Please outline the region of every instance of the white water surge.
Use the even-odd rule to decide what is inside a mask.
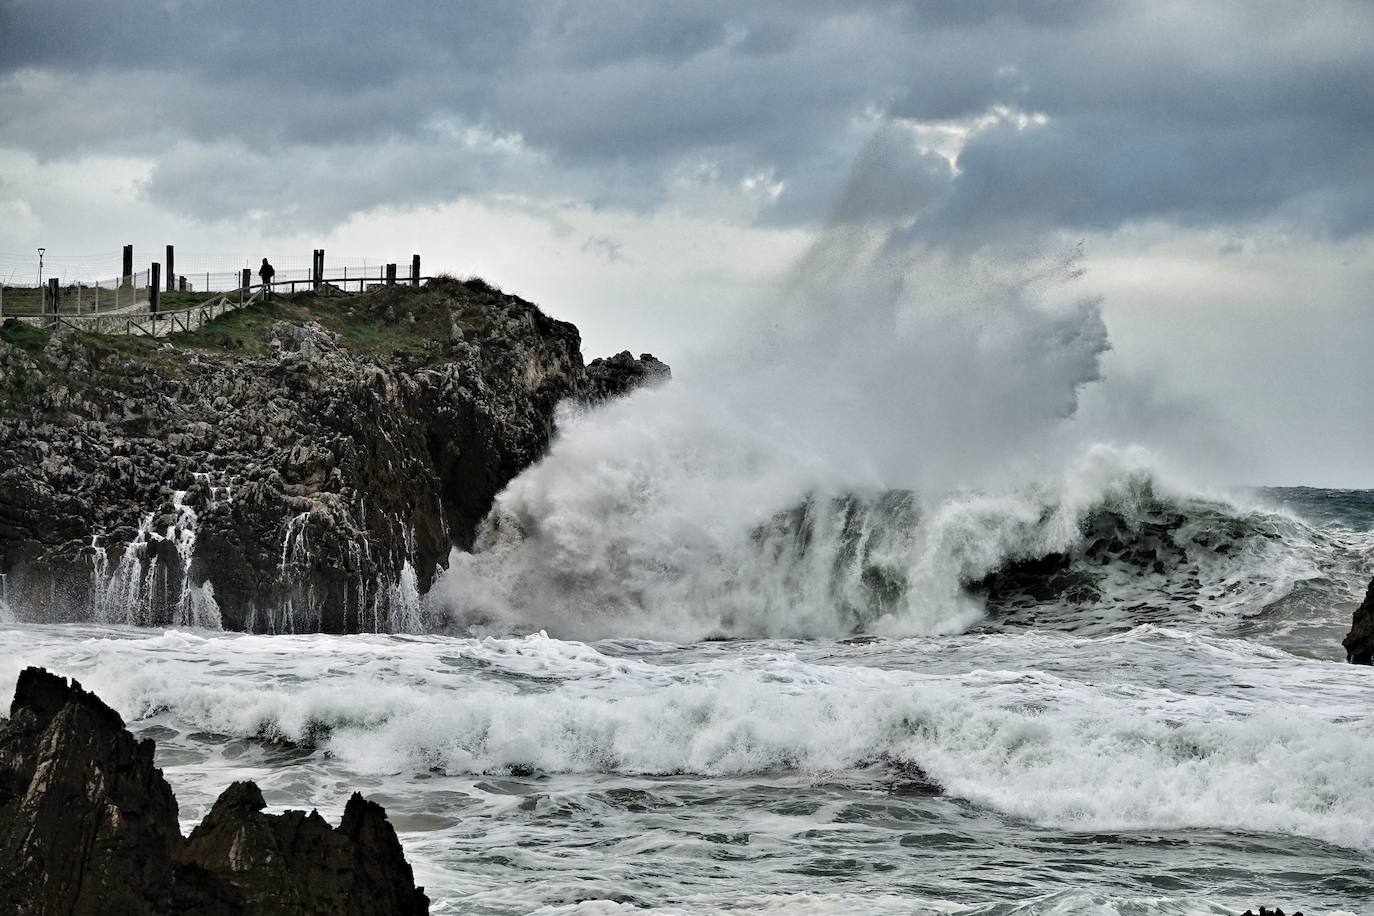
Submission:
[[[886,613],[883,628],[898,632],[959,632],[980,615],[960,594],[967,566],[996,566],[1013,538],[1037,538],[1033,549],[1055,549],[1071,537],[1084,496],[1098,498],[1113,485],[1101,455],[1089,456],[1066,480],[1063,511],[1043,526],[1044,493],[945,501],[956,488],[1006,493],[1014,482],[1038,479],[1071,451],[1064,426],[1075,411],[1079,388],[1097,378],[1107,336],[1098,308],[1089,300],[1057,309],[1042,302],[1045,277],[1031,273],[990,277],[970,302],[958,268],[926,265],[918,298],[905,288],[909,266],[883,246],[841,234],[817,251],[818,271],[747,337],[752,345],[691,368],[663,390],[646,391],[588,414],[564,413],[551,454],[500,494],[474,556],[454,554],[452,572],[437,593],[458,620],[547,625],[560,633],[696,638],[715,632],[743,635],[835,635],[855,628],[833,605],[834,519],[822,518],[799,563],[765,530],[784,513],[844,496],[881,504],[883,492],[902,487],[915,493],[909,508],[933,518],[933,525],[915,525],[912,517],[874,517],[862,534],[874,567],[899,574],[911,595]],[[1033,453],[1045,459],[1022,464],[1011,456]]]
[[[339,808],[350,789],[361,786],[393,810],[428,882],[452,896],[517,880],[524,889],[490,912],[528,912],[559,897],[516,864],[473,868],[466,856],[510,856],[522,844],[561,846],[584,830],[628,843],[640,811],[660,811],[662,839],[645,863],[676,861],[693,885],[708,878],[706,850],[676,846],[695,831],[742,837],[748,852],[803,865],[816,851],[803,835],[842,829],[880,832],[884,817],[911,823],[864,853],[921,869],[921,852],[902,852],[901,836],[1016,834],[1031,832],[1049,848],[1078,836],[1163,838],[1197,830],[1193,855],[1209,854],[1206,830],[1238,831],[1230,843],[1233,869],[1262,884],[1264,850],[1277,844],[1302,861],[1326,858],[1368,871],[1374,835],[1374,689],[1364,669],[1299,659],[1263,645],[1147,626],[1103,639],[1024,633],[926,639],[705,644],[695,648],[623,641],[591,645],[536,636],[517,638],[253,636],[25,626],[3,632],[0,679],[12,679],[22,664],[42,664],[78,677],[157,741],[189,823],[233,777],[262,779],[273,803]],[[706,912],[754,884],[741,874],[683,912]],[[1138,876],[1119,873],[1087,882],[1101,892],[1138,888]],[[768,814],[775,785],[791,785],[796,812]],[[542,793],[564,826],[541,823],[539,802],[522,815],[524,801]],[[796,905],[797,884],[764,879],[763,889]],[[671,813],[683,794],[715,800],[695,813]],[[828,886],[871,891],[858,869]],[[1208,912],[1198,900],[1174,910],[1147,907],[1140,912]],[[1076,896],[1065,912],[1107,912]],[[1312,838],[1331,845],[1282,844],[1272,837]],[[978,810],[997,813],[996,822],[970,826]],[[1092,852],[1107,873],[1113,853]],[[948,799],[974,805],[966,812],[948,809]],[[734,806],[759,810],[739,821]],[[1207,885],[1201,869],[1187,886]],[[633,805],[619,792],[644,793]],[[800,885],[823,893],[824,882]]]

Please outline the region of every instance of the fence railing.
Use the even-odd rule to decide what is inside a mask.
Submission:
[[[189,307],[154,311],[148,310],[146,300],[142,310],[107,311],[102,313],[46,313],[41,315],[9,316],[14,320],[40,327],[64,326],[87,333],[112,334],[139,334],[156,338],[176,333],[197,331],[216,318],[257,302],[264,296],[265,290],[260,286],[254,289],[239,289],[236,295],[220,293]]]
[[[173,329],[195,330],[230,308],[237,308],[277,291],[295,293],[304,289],[327,294],[359,293],[381,285],[421,285],[432,278],[421,275],[419,254],[412,255],[408,264],[374,259],[334,259],[327,269],[324,249],[313,250],[308,268],[300,258],[283,258],[276,264],[270,284],[260,283],[261,265],[252,268],[250,258],[237,255],[178,255],[171,245],[166,246],[164,259],[143,271],[133,271],[133,245],[123,246],[121,275],[110,280],[87,280],[82,276],[100,256],[49,257],[47,283],[43,282],[45,249],[39,248],[35,285],[0,281],[0,320],[13,318],[32,324],[53,326],[61,324],[99,333],[143,333],[159,337]],[[9,268],[9,281],[21,272],[22,256],[0,254],[0,268]],[[187,263],[215,268],[181,272]]]
[[[101,281],[81,281],[58,286],[57,313],[77,315],[126,310],[148,304],[150,296],[149,283],[150,271],[142,271],[127,277]],[[50,314],[54,311],[50,287],[0,284],[0,318]]]

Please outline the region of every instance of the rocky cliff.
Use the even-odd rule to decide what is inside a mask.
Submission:
[[[315,811],[264,815],[262,794],[253,782],[231,784],[187,841],[179,832],[177,803],[160,769],[153,766],[154,742],[135,740],[114,711],[79,685],[34,667],[20,674],[8,721],[0,731],[0,914],[33,914],[229,916],[244,913],[418,916],[428,912],[428,899],[418,887],[384,810],[354,793],[338,829],[330,827]]]
[[[661,384],[671,378],[670,368],[651,354],[644,353],[637,359],[627,350],[608,358],[598,358],[587,364],[586,371],[587,382],[584,397],[591,404],[621,396],[639,387]]]
[[[1374,581],[1371,582],[1363,602],[1354,613],[1351,630],[1342,642],[1347,652],[1347,658],[1350,663],[1369,665],[1374,664]]]
[[[469,548],[477,525],[505,484],[544,453],[552,436],[556,404],[568,398],[599,399],[666,375],[666,367],[619,366],[610,380],[588,379],[576,328],[480,281],[438,280],[418,289],[398,285],[351,297],[302,296],[232,312],[200,330],[159,341],[7,326],[0,337],[0,596],[13,614],[44,620],[88,618],[138,624],[213,625],[258,631],[414,629],[421,625],[419,599],[453,547]]]

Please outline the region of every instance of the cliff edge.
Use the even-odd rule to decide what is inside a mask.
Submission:
[[[619,364],[613,378],[588,378],[576,328],[482,282],[440,279],[421,287],[392,286],[349,297],[303,294],[229,312],[198,331],[158,340],[6,325],[0,333],[0,597],[15,614],[43,620],[86,619],[148,625],[220,626],[261,632],[411,630],[418,628],[419,600],[453,547],[470,548],[478,524],[503,486],[546,452],[560,400],[600,400],[668,374],[659,362],[646,371]]]
[[[1353,614],[1351,630],[1342,642],[1347,652],[1347,659],[1350,663],[1368,665],[1374,664],[1374,580],[1372,580],[1362,603]]]

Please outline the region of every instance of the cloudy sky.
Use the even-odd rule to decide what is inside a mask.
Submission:
[[[1109,377],[1149,381],[1132,410],[1185,401],[1223,425],[1211,432],[1251,458],[1240,482],[1374,485],[1374,3],[1350,2],[1050,0],[753,0],[346,3],[0,0],[0,253],[6,271],[42,244],[55,264],[113,272],[120,244],[134,242],[141,264],[164,244],[223,269],[264,254],[304,267],[311,251],[403,261],[418,250],[429,268],[480,274],[582,327],[588,357],[630,347],[687,363],[804,271],[817,239],[838,225],[874,225],[944,260],[1083,250],[1074,296],[1100,297],[1114,349],[1102,367]]]

